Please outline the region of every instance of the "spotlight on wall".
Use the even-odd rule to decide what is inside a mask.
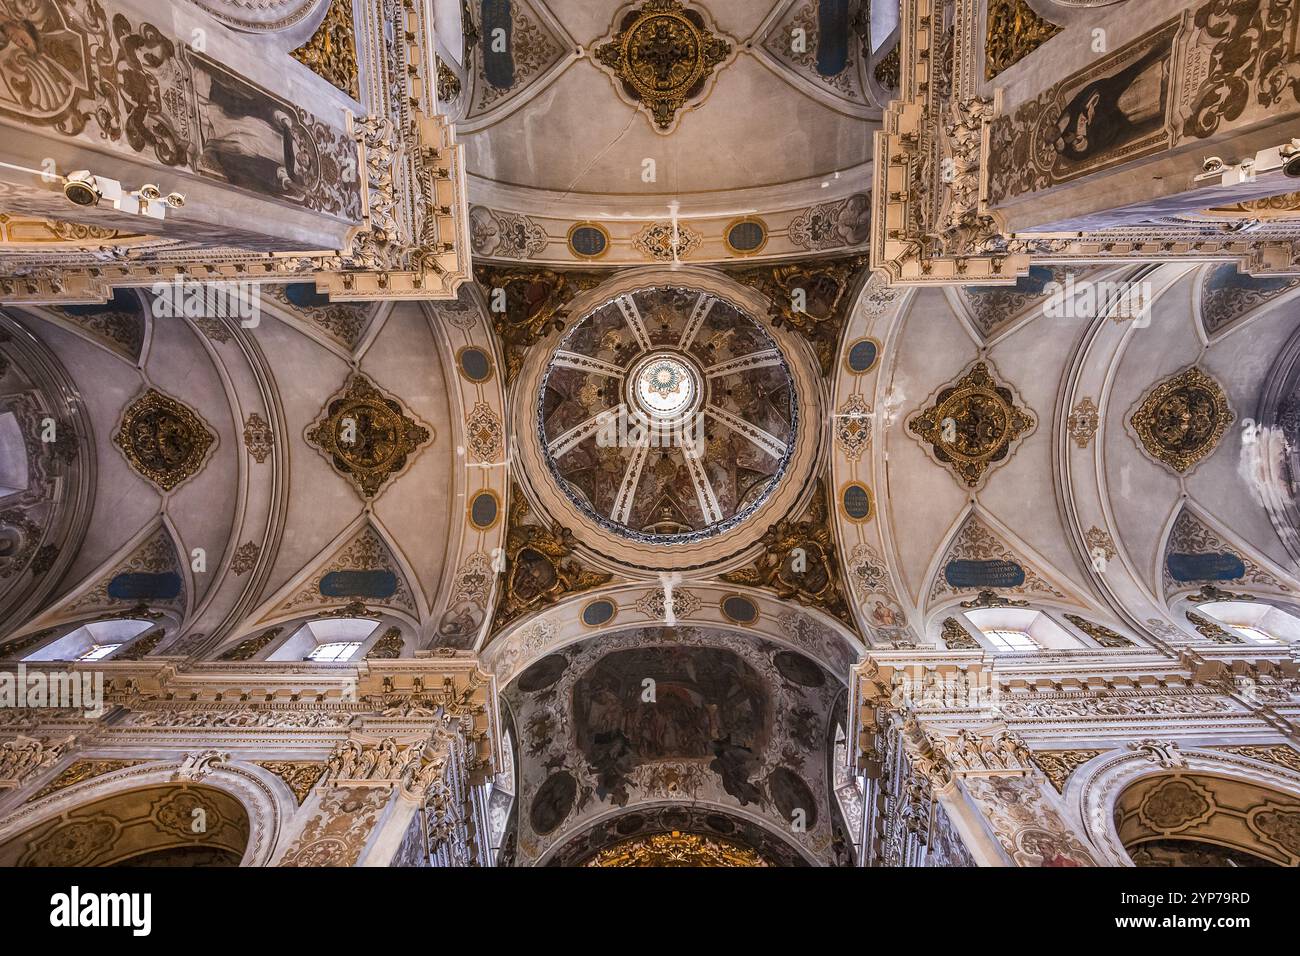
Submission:
[[[97,182],[97,178],[85,170],[74,171],[66,177],[63,187],[63,191],[66,198],[77,206],[90,207],[97,206],[103,197],[103,193]]]
[[[1254,156],[1245,158],[1235,163],[1228,163],[1216,156],[1207,157],[1203,160],[1201,173],[1194,177],[1194,182],[1218,179],[1220,186],[1231,186],[1255,182],[1260,176],[1279,172],[1289,178],[1300,178],[1300,139],[1293,139],[1288,143],[1258,151]]]
[[[66,198],[76,205],[88,208],[107,203],[116,211],[160,220],[164,218],[167,209],[179,209],[185,205],[185,195],[174,191],[164,196],[159,186],[148,183],[133,191],[128,191],[116,180],[94,175],[87,170],[77,170],[64,178],[63,191]]]
[[[1293,178],[1300,178],[1300,144],[1294,141],[1280,148],[1280,154],[1282,161],[1282,171],[1284,175]]]

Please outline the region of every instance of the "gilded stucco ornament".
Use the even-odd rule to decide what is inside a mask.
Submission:
[[[1214,452],[1234,418],[1223,389],[1213,378],[1198,368],[1191,367],[1159,384],[1148,393],[1129,420],[1147,454],[1181,475]]]
[[[1246,643],[1243,639],[1229,632],[1214,622],[1189,610],[1186,614],[1186,618],[1203,637],[1214,643],[1221,644],[1242,644]]]
[[[805,605],[820,608],[855,628],[854,620],[846,602],[840,580],[839,560],[834,538],[828,523],[829,511],[825,489],[819,486],[803,519],[799,521],[784,519],[769,528],[760,540],[763,552],[753,564],[720,576],[727,583],[773,590],[781,600],[793,600]]]
[[[342,393],[330,400],[321,418],[306,431],[306,440],[323,454],[337,471],[351,482],[363,498],[373,499],[388,481],[405,469],[411,456],[434,438],[432,431],[404,410],[401,403],[381,391],[364,374],[354,373]]]
[[[765,867],[769,865],[758,853],[749,848],[722,838],[673,831],[634,838],[602,850],[583,865],[589,867]]]
[[[769,301],[769,314],[775,327],[786,327],[804,337],[812,346],[824,375],[829,375],[834,364],[842,328],[846,321],[850,303],[848,293],[856,278],[867,265],[867,257],[856,256],[826,262],[755,267],[731,273],[733,278],[761,292]]]
[[[154,389],[150,388],[126,409],[113,441],[121,450],[135,471],[164,491],[170,491],[199,472],[216,437],[196,413],[186,406]]]
[[[316,31],[306,43],[292,51],[290,55],[336,87],[356,100],[360,99],[358,80],[358,63],[351,0],[333,0],[325,17]]]
[[[638,8],[632,9],[623,16],[611,39],[594,47],[593,59],[616,79],[622,96],[648,113],[657,132],[672,133],[685,109],[698,104],[715,70],[732,55],[733,44],[715,34],[701,13],[675,0],[647,0]]]
[[[497,268],[484,266],[475,269],[475,276],[488,299],[494,331],[500,339],[505,360],[506,385],[512,384],[522,366],[527,350],[545,337],[549,332],[562,328],[567,315],[566,306],[575,296],[598,285],[601,278],[592,274],[521,268]]]
[[[980,650],[981,646],[955,618],[949,617],[942,622],[942,629],[941,638],[946,648],[953,650]]]
[[[958,479],[970,488],[979,488],[992,466],[1007,459],[1016,444],[1035,429],[1037,423],[1033,415],[1019,405],[1011,389],[999,383],[985,361],[977,362],[956,382],[941,389],[928,407],[913,413],[907,423],[908,430],[921,441],[933,460],[950,467]]]
[[[1133,642],[1117,632],[1105,626],[1087,620],[1078,615],[1072,614],[1065,614],[1066,619],[1072,624],[1088,635],[1103,647],[1112,648],[1130,647],[1134,646]]]
[[[1025,0],[993,0],[989,5],[985,51],[985,79],[990,80],[1031,53],[1061,31],[1061,27],[1039,16]]]
[[[1076,768],[1104,752],[1099,750],[1066,750],[1064,751],[1041,751],[1033,753],[1033,760],[1044,773],[1057,791],[1062,794],[1069,777]]]
[[[511,505],[505,552],[506,561],[505,585],[500,594],[494,625],[499,628],[525,613],[554,604],[564,596],[608,583],[613,575],[586,569],[573,556],[575,543],[571,531],[557,525],[551,528],[524,523],[532,512],[521,490],[516,485],[511,492]]]

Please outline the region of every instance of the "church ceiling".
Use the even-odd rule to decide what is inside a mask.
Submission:
[[[1138,9],[1134,2],[910,0],[899,8],[857,0],[272,0],[196,0],[265,57],[250,68],[280,92],[247,83],[206,51],[172,43],[157,70],[83,63],[118,107],[138,96],[162,119],[87,111],[87,89],[68,89],[73,125],[31,120],[33,141],[166,168],[191,194],[110,199],[83,224],[0,211],[0,659],[107,660],[114,717],[79,742],[222,746],[148,773],[251,779],[281,810],[318,814],[292,835],[292,863],[400,843],[400,861],[419,860],[460,809],[491,789],[489,853],[525,866],[841,865],[858,852],[955,861],[1100,862],[1067,823],[1110,818],[1070,799],[1117,786],[1106,759],[1187,769],[1176,743],[1149,739],[1102,758],[1139,716],[1206,737],[1244,727],[1258,763],[1292,713],[1295,661],[1200,604],[1300,609],[1300,324],[1295,317],[1297,194],[1264,195],[1300,167],[1249,175],[1238,199],[1196,151],[1264,137],[1258,74],[1241,109],[1225,103],[1223,16],[1239,34],[1250,12],[1198,0],[1201,18],[1166,19],[1090,61],[1060,35]],[[970,715],[908,700],[908,666],[936,680],[987,680],[1016,699]],[[62,763],[35,801],[140,767],[115,747]],[[991,829],[970,843],[935,788],[985,808]],[[0,99],[52,95],[70,82],[45,50],[28,51],[54,86],[0,88]],[[365,838],[397,792],[422,824]],[[72,174],[41,198],[55,207],[110,185]],[[272,730],[274,759],[244,760],[254,730]],[[254,311],[243,315],[202,299],[230,285]],[[330,850],[327,814],[362,838]],[[1198,197],[1165,201],[1176,180],[1211,184]],[[1119,159],[1166,174],[1112,180]],[[74,0],[47,0],[33,16],[52,24]],[[150,231],[126,229],[135,200],[153,218]],[[1178,857],[1155,827],[1147,859]],[[129,60],[137,35],[103,37]],[[0,729],[30,730],[27,715],[0,715]],[[0,772],[0,812],[18,804]]]

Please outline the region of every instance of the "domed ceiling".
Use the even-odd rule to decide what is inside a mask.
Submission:
[[[798,421],[798,403],[787,359],[769,333],[742,309],[707,292],[672,286],[655,286],[623,294],[595,308],[576,322],[554,351],[538,396],[538,428],[549,471],[580,510],[603,528],[632,539],[657,544],[696,540],[727,531],[753,513],[773,493],[791,457]]]

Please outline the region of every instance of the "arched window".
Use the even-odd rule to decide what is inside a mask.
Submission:
[[[126,619],[94,622],[80,626],[61,637],[39,648],[24,659],[31,661],[96,661],[106,659],[123,646],[154,626],[156,622],[145,620]]]
[[[1273,605],[1259,601],[1226,600],[1202,604],[1197,608],[1197,612],[1231,629],[1251,643],[1272,644],[1283,642],[1300,641],[1300,619]]]
[[[494,851],[502,846],[515,796],[514,761],[514,743],[511,731],[507,728],[503,733],[502,742],[503,765],[501,771],[488,781],[487,810],[490,841]]]
[[[363,644],[379,627],[379,621],[365,618],[345,618],[310,621],[304,624],[267,657],[267,661],[292,661],[341,662],[351,660]]]
[[[1084,645],[1044,612],[1028,608],[982,608],[967,611],[964,616],[974,627],[991,649],[998,652],[1023,653],[1047,649],[1078,649]]]

